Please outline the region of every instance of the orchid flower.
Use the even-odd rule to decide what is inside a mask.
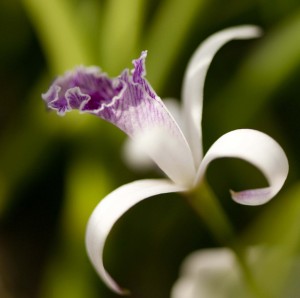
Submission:
[[[159,194],[177,192],[190,193],[200,185],[207,167],[212,160],[225,157],[238,158],[245,160],[259,169],[264,175],[269,183],[268,187],[237,192],[231,192],[233,200],[241,204],[250,205],[258,205],[266,202],[276,195],[283,185],[288,173],[288,162],[283,150],[272,138],[261,132],[249,129],[241,129],[229,132],[218,139],[210,148],[203,158],[202,145],[201,124],[204,80],[208,69],[213,57],[220,47],[230,40],[257,37],[260,33],[259,29],[253,26],[241,26],[222,31],[210,37],[196,50],[187,68],[183,84],[183,105],[179,115],[173,115],[145,78],[145,62],[147,51],[142,52],[139,58],[133,61],[134,68],[130,73],[126,68],[119,77],[111,79],[99,69],[95,67],[79,67],[56,79],[46,93],[41,96],[50,109],[56,110],[59,115],[63,115],[67,112],[76,109],[83,113],[90,113],[110,122],[122,130],[132,139],[138,143],[165,174],[168,178],[139,180],[122,186],[115,190],[103,199],[94,210],[89,220],[86,233],[86,246],[90,259],[101,278],[112,290],[120,294],[126,293],[110,276],[103,265],[103,251],[107,237],[117,220],[131,207],[145,199]]]
[[[181,267],[179,278],[172,287],[171,296],[173,298],[218,298],[241,297],[254,297],[248,287],[248,284],[238,261],[233,251],[227,248],[214,248],[210,249],[205,249],[194,252],[187,257],[185,259]],[[258,253],[256,248],[251,248],[246,251],[246,261],[251,265],[258,259],[257,255]]]
[[[172,287],[170,298],[203,298],[260,297],[297,297],[300,290],[299,280],[300,274],[300,259],[298,254],[288,253],[285,247],[280,245],[270,245],[266,244],[248,247],[243,247],[243,264],[247,264],[248,272],[246,275],[240,260],[232,249],[222,247],[218,248],[203,249],[193,252],[185,258],[181,266],[179,277]]]

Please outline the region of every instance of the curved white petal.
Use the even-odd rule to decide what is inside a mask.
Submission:
[[[225,157],[240,158],[250,163],[259,169],[264,175],[269,183],[269,187],[257,189],[247,190],[239,192],[231,192],[233,200],[241,204],[248,205],[257,205],[265,203],[275,196],[279,191],[285,182],[288,172],[289,167],[287,158],[283,150],[277,142],[267,135],[259,131],[248,129],[239,129],[228,133],[219,138],[211,147],[206,154],[201,164],[197,174],[196,183],[201,180],[207,167],[212,160]]]
[[[203,100],[203,92],[205,77],[212,59],[218,50],[226,43],[234,39],[246,39],[256,37],[260,35],[260,29],[257,27],[248,25],[250,26],[242,26],[230,28],[219,32],[211,36],[200,45],[193,55],[188,65],[184,78],[182,96],[184,103],[184,118],[185,124],[189,133],[186,137],[192,149],[196,165],[199,165],[202,157],[202,140],[201,124]]]
[[[88,222],[86,234],[86,246],[89,258],[100,276],[107,285],[114,291],[120,294],[126,294],[125,290],[119,287],[106,271],[103,264],[103,252],[106,239],[113,226],[117,221],[126,211],[139,202],[147,198],[158,194],[184,191],[186,188],[173,184],[170,180],[162,179],[154,180],[142,180],[133,182],[122,186],[117,189],[104,198],[97,206],[94,210]]]

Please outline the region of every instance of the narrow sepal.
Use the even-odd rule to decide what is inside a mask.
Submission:
[[[107,237],[114,225],[123,214],[134,205],[145,199],[156,195],[165,193],[185,191],[186,189],[171,182],[170,180],[163,179],[153,180],[140,180],[122,186],[115,190],[103,199],[101,201],[94,210],[88,222],[86,233],[86,246],[89,258],[102,280],[114,291],[119,294],[125,294],[129,292],[119,286],[111,277],[106,270],[103,263],[103,251]]]
[[[247,25],[245,26],[239,26],[226,29],[214,34],[205,40],[196,50],[191,58],[185,73],[182,92],[182,95],[184,107],[184,120],[186,127],[187,134],[186,137],[191,147],[196,165],[198,166],[202,158],[202,137],[201,126],[203,102],[203,92],[206,75],[212,60],[216,53],[223,45],[232,40],[237,39],[247,39],[257,37],[259,36],[261,32],[259,28],[255,26]]]
[[[210,148],[206,154],[200,166],[197,176],[196,183],[198,183],[202,178],[210,162],[216,159],[226,157],[243,159],[251,164],[261,171],[269,183],[268,187],[263,188],[246,190],[238,192],[231,191],[232,198],[237,202],[244,205],[257,205],[264,204],[275,196],[282,187],[287,177],[289,168],[287,158],[283,150],[277,142],[269,136],[259,131],[248,129],[239,129],[228,133],[219,138]]]

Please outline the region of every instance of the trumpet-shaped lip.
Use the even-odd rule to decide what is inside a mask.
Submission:
[[[93,114],[115,125],[122,130],[134,140],[142,142],[144,149],[147,153],[166,174],[171,180],[178,184],[191,186],[195,176],[196,170],[190,148],[181,130],[171,114],[144,77],[146,73],[145,67],[146,51],[143,51],[139,59],[133,60],[134,68],[130,74],[128,70],[123,71],[119,77],[112,79],[109,78],[97,68],[93,67],[87,68],[80,67],[71,72],[67,72],[64,76],[57,78],[47,92],[42,96],[47,105],[51,109],[56,110],[59,115],[63,115],[67,112],[76,109],[81,112]],[[177,147],[177,151],[172,149]]]

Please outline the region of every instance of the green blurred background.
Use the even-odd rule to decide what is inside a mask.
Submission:
[[[95,273],[86,255],[84,244],[85,225],[92,210],[103,197],[118,186],[136,179],[162,176],[156,171],[135,172],[127,166],[122,157],[122,150],[125,137],[119,130],[93,116],[73,112],[62,118],[46,111],[40,95],[45,92],[55,76],[77,65],[98,65],[111,76],[117,76],[144,49],[148,49],[147,78],[160,96],[180,98],[181,84],[185,68],[189,58],[201,41],[212,33],[230,26],[253,23],[262,27],[264,35],[257,40],[235,41],[228,44],[216,55],[206,79],[203,124],[204,146],[205,150],[221,135],[230,130],[245,127],[258,129],[269,134],[281,144],[289,158],[290,170],[288,180],[280,194],[266,206],[246,207],[235,204],[230,198],[228,190],[265,185],[265,179],[251,166],[237,160],[222,160],[213,163],[208,172],[208,180],[238,232],[237,237],[246,245],[266,244],[280,247],[282,254],[270,268],[270,263],[263,264],[267,273],[262,285],[277,278],[285,284],[278,290],[275,285],[270,291],[284,293],[290,271],[281,270],[281,266],[298,258],[300,245],[300,159],[299,122],[300,62],[300,4],[298,0],[227,0],[163,0],[1,0],[0,5],[0,82],[1,86],[0,137],[0,298],[118,297],[109,291]],[[193,251],[202,248],[219,246],[203,223],[179,195],[164,195],[143,202],[133,208],[120,219],[110,236],[105,251],[105,265],[114,278],[132,291],[134,298],[164,298],[168,296],[184,257]]]

